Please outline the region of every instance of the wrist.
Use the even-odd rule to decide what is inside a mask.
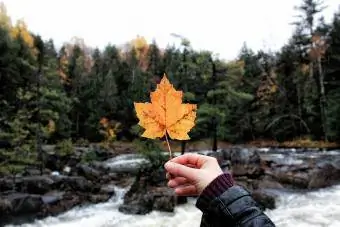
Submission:
[[[217,176],[214,180],[209,183],[207,187],[204,188],[204,189],[201,193],[197,201],[196,205],[200,210],[201,208],[199,207],[206,207],[209,203],[211,201],[222,194],[224,192],[229,188],[233,186],[234,182],[232,177],[230,173],[221,173],[221,174]]]

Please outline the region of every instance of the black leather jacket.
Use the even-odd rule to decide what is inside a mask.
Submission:
[[[198,199],[196,205],[203,213],[200,227],[273,227],[276,225],[257,207],[256,203],[251,196],[245,189],[240,186],[232,186],[223,193],[208,202],[204,201],[200,196]]]

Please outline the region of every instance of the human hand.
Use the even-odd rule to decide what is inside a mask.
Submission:
[[[204,189],[218,176],[223,173],[216,159],[216,158],[208,156],[191,153],[189,153],[174,158],[168,161],[164,166],[167,171],[167,177],[169,181],[168,186],[175,189],[176,194],[183,196],[193,196],[201,194]]]

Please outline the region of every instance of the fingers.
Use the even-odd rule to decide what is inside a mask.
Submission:
[[[166,179],[169,180],[173,179],[175,177],[168,172],[166,174]],[[196,168],[194,165],[188,164],[185,166],[192,168]]]
[[[193,196],[198,195],[198,193],[195,186],[193,185],[190,185],[181,187],[175,189],[175,193],[178,195],[183,196]]]
[[[198,175],[197,169],[188,167],[184,165],[179,164],[171,161],[169,161],[164,166],[168,173],[172,175],[174,177],[182,177],[186,178],[190,181],[195,181]]]
[[[173,188],[187,184],[189,182],[186,178],[182,177],[177,177],[172,179],[168,182],[168,186],[172,188]]]
[[[191,165],[195,167],[196,168],[201,168],[202,165],[211,159],[213,158],[211,157],[197,154],[193,153],[188,153],[174,158],[169,161],[184,165]]]

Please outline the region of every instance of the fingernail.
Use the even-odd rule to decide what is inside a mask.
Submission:
[[[164,167],[167,168],[172,168],[170,167],[174,164],[172,162],[168,161],[169,162],[165,163]]]

